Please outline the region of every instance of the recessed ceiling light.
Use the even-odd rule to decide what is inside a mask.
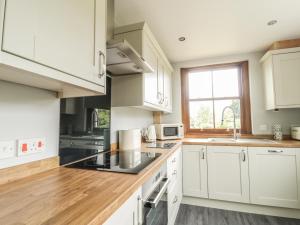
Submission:
[[[275,20],[272,20],[268,22],[267,25],[270,26],[274,25],[279,21]]]
[[[183,36],[181,37],[179,37],[178,40],[182,42],[186,40],[187,39]]]

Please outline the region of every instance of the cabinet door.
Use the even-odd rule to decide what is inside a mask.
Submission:
[[[36,33],[35,52],[36,61],[42,64],[52,68],[89,81],[94,81],[95,67],[95,12],[96,2],[93,0],[42,0],[38,1],[38,7],[37,14],[38,24]]]
[[[34,60],[35,38],[36,27],[37,23],[36,12],[37,0],[21,0],[23,1],[15,0],[5,0],[5,15],[3,25],[3,37],[2,50],[27,59]]]
[[[93,65],[96,66],[95,71],[94,70],[95,75],[93,76],[94,82],[102,86],[106,86],[106,23],[107,25],[106,16],[107,0],[96,0],[95,3],[95,35],[94,60]]]
[[[300,105],[300,91],[299,87],[300,79],[300,52],[296,52],[294,53],[279,54],[273,56],[274,76],[275,87],[276,105],[281,106],[291,106],[291,107],[295,106]]]
[[[188,145],[184,145],[183,148],[183,163],[182,167],[183,171],[183,196],[199,197],[206,198],[208,197],[207,182],[207,171],[206,150],[206,146],[194,145],[196,146]]]
[[[248,161],[247,150],[240,147],[228,146],[207,146],[208,172],[208,180],[209,198],[213,199],[249,203],[249,188],[248,165]]]
[[[144,98],[146,102],[156,105],[158,104],[158,60],[157,53],[155,49],[150,40],[148,40],[145,35],[143,46],[143,56],[145,59],[150,65],[154,70],[154,72],[144,74]]]
[[[172,72],[170,70],[166,69],[165,68],[164,79],[164,107],[168,112],[172,112]]]
[[[115,225],[119,224],[126,225],[136,225],[141,223],[141,218],[138,217],[142,214],[141,207],[142,207],[140,198],[141,194],[141,187],[137,192],[132,195],[118,210],[102,225]]]
[[[292,208],[300,208],[300,155],[299,153],[300,149],[289,149],[267,148],[249,148],[249,158],[250,180],[250,195],[251,203],[273,206]]]
[[[161,60],[160,59],[159,57],[158,59],[158,68],[157,79],[157,83],[158,91],[157,89],[158,98],[158,102],[161,107],[164,107],[164,77],[165,69],[163,64]]]

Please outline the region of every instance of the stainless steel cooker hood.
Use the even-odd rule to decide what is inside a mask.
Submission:
[[[125,75],[136,74],[149,73],[154,71],[153,69],[137,51],[125,40],[112,40],[107,43],[107,71],[108,71],[113,75]]]

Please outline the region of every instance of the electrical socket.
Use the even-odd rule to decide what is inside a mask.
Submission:
[[[15,152],[16,144],[15,146],[15,141],[1,141],[0,144],[0,159],[12,158],[16,156]]]
[[[34,154],[39,153],[45,150],[45,138],[34,138],[30,139],[22,139],[18,140],[18,156],[21,156],[30,154]]]

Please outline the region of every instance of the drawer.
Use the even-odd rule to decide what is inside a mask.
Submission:
[[[172,173],[174,169],[178,169],[178,166],[181,162],[181,151],[179,150],[177,150],[168,160],[167,166],[168,164],[168,171],[170,175]]]
[[[168,185],[172,188],[179,179],[180,181],[181,175],[181,151],[179,150],[172,155],[168,161],[168,177],[170,180],[170,184]]]
[[[181,201],[180,186],[179,188],[178,182],[175,186],[170,188],[168,192],[168,214],[169,224],[173,224],[176,218]]]

